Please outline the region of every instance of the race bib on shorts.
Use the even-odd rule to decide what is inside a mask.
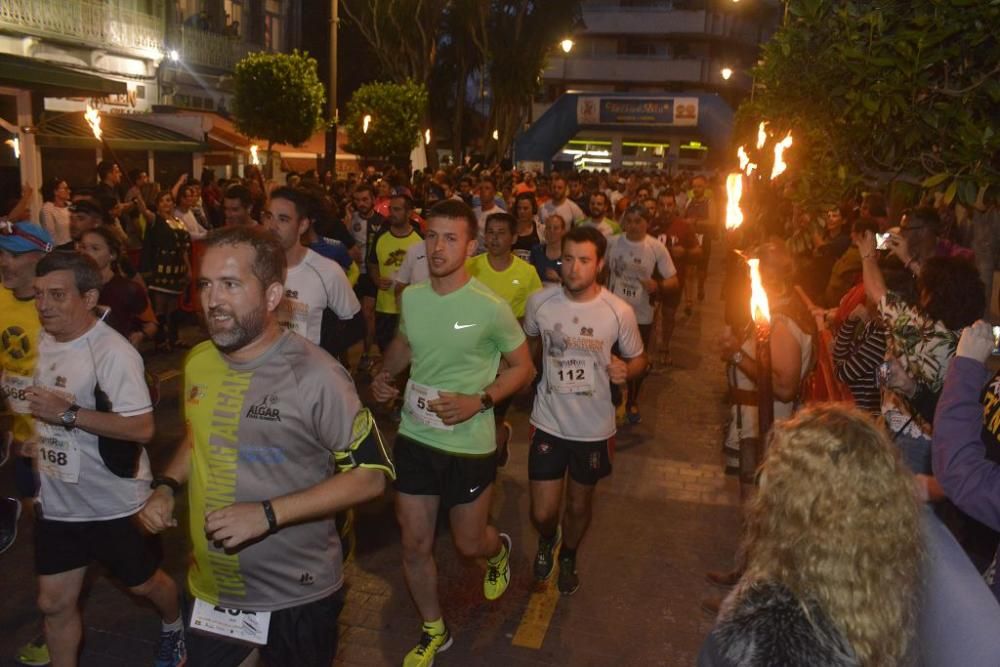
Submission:
[[[439,389],[420,384],[410,380],[407,384],[405,394],[405,406],[408,414],[415,420],[423,425],[442,430],[451,431],[455,428],[446,424],[428,407],[428,403],[439,398]]]
[[[261,612],[245,611],[218,606],[196,598],[194,604],[190,624],[191,630],[217,635],[229,639],[261,645],[267,644],[271,612]]]

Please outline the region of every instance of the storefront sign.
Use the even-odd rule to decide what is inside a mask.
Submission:
[[[577,120],[580,125],[641,125],[668,126],[698,126],[698,97],[649,98],[580,96],[577,105]]]

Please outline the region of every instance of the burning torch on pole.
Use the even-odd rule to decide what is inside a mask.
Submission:
[[[101,124],[101,114],[92,100],[87,106],[84,117],[91,129],[96,139],[101,143],[103,148],[114,162],[118,165],[127,186],[130,189],[133,185],[117,155],[104,137],[104,133]]]

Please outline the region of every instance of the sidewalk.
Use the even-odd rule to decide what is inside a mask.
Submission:
[[[729,568],[740,535],[737,481],[721,474],[721,442],[725,413],[725,374],[713,348],[722,326],[722,304],[718,301],[721,261],[715,261],[707,290],[709,297],[690,318],[679,318],[672,349],[675,366],[646,380],[641,403],[643,423],[619,430],[613,475],[598,486],[593,522],[577,560],[582,586],[572,598],[559,597],[554,585],[536,587],[530,574],[537,540],[528,516],[527,453],[527,411],[512,407],[509,417],[515,428],[509,465],[499,473],[492,514],[495,525],[513,537],[512,583],[502,600],[489,604],[482,596],[482,570],[456,556],[445,521],[441,522],[436,548],[445,615],[456,641],[435,663],[441,667],[479,665],[692,665],[712,622],[698,607],[702,598],[719,592],[704,582],[704,570]],[[358,547],[355,561],[347,566],[348,602],[341,618],[341,642],[337,665],[396,666],[419,638],[420,622],[403,582],[399,538],[389,496],[358,510]],[[128,596],[104,577],[96,577],[83,602],[86,643],[82,666],[129,667],[150,664],[158,624],[152,611],[132,603]],[[12,652],[35,634],[38,617],[35,607],[30,524],[23,521],[18,543],[0,558],[4,569],[0,584],[0,666],[14,665]],[[164,399],[157,413],[158,438],[151,450],[154,468],[170,454],[182,429],[177,410],[178,378],[164,382]],[[181,580],[185,558],[185,534],[176,530],[165,541],[168,571]],[[10,465],[0,471],[1,488],[12,489]]]

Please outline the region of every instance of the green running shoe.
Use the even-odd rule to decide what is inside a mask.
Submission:
[[[405,656],[402,667],[432,667],[436,654],[447,650],[454,642],[447,628],[440,634],[434,634],[428,631],[428,627],[424,625],[420,643]]]
[[[561,544],[561,526],[559,526],[555,535],[549,540],[542,538],[539,539],[538,546],[534,563],[534,575],[537,581],[547,581],[551,576],[554,570],[556,554]]]
[[[41,634],[34,639],[20,648],[17,653],[15,658],[18,663],[31,667],[42,667],[51,663],[50,657],[44,634]]]
[[[484,581],[484,594],[487,599],[492,601],[501,597],[508,587],[510,578],[510,558],[512,542],[510,536],[504,533],[500,533],[500,537],[503,542],[503,549],[500,555],[488,561],[488,566]]]

